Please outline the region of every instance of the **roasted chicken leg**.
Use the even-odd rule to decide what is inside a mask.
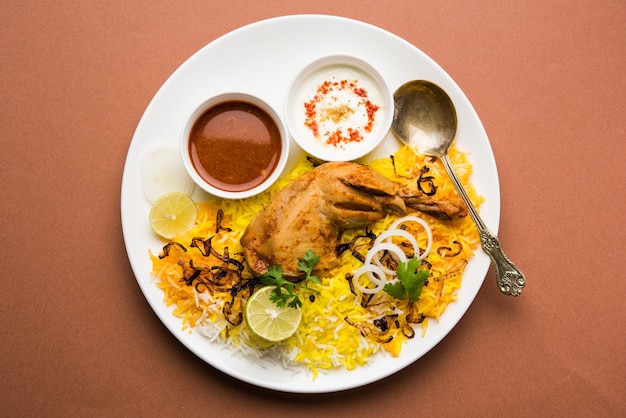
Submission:
[[[296,179],[279,192],[269,204],[253,218],[241,238],[246,260],[251,270],[257,274],[265,273],[270,265],[281,265],[284,276],[294,279],[301,278],[303,274],[298,268],[298,261],[309,248],[321,258],[316,268],[317,273],[336,266],[338,259],[335,249],[344,230],[369,225],[391,213],[404,216],[407,206],[439,218],[448,219],[466,216],[467,212],[463,202],[459,199],[444,201],[435,200],[416,189],[412,189],[390,180],[367,166],[350,162],[330,162],[321,165]]]

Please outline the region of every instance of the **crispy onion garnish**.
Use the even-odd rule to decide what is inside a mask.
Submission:
[[[415,332],[412,325],[421,323],[425,318],[423,314],[415,315],[416,305],[410,303],[407,315],[401,315],[393,304],[386,301],[370,306],[370,311],[375,312],[380,312],[379,316],[372,320],[364,321],[356,321],[349,317],[343,318],[347,323],[357,328],[362,335],[367,338],[379,343],[387,343],[393,340],[395,334],[399,331],[407,338],[414,338]]]
[[[358,235],[353,238],[349,242],[340,244],[336,246],[336,253],[338,256],[349,249],[351,253],[358,261],[365,262],[365,256],[362,251],[365,249],[365,254],[371,247],[373,242],[377,237],[375,233],[374,233],[366,227],[365,234],[363,235]]]
[[[408,175],[404,175],[398,172],[396,165],[395,157],[393,154],[389,156],[391,160],[392,165],[394,172],[395,175],[399,177],[410,178],[412,177]]]
[[[180,250],[184,252],[187,252],[187,248],[177,242],[173,241],[171,242],[170,242],[164,246],[161,254],[159,254],[159,258],[161,259],[165,258],[170,255],[170,253],[172,249],[176,249]]]
[[[411,304],[409,307],[409,311],[406,316],[406,321],[402,325],[402,331],[405,336],[410,339],[415,337],[415,331],[412,324],[420,324],[426,319],[424,314],[416,314],[415,308],[415,304]]]
[[[238,271],[242,272],[244,270],[244,266],[242,262],[236,259],[229,257],[228,247],[224,247],[224,253],[220,254],[212,247],[211,242],[215,236],[205,239],[198,237],[194,237],[191,242],[190,247],[194,247],[199,249],[203,256],[208,257],[211,255],[217,258],[227,265],[230,264],[234,265]]]
[[[357,328],[364,337],[379,343],[387,343],[393,340],[396,330],[399,330],[406,338],[410,339],[414,338],[416,334],[413,325],[421,324],[425,319],[425,315],[417,313],[417,304],[413,303],[408,306],[408,312],[403,316],[397,313],[394,306],[389,302],[382,302],[377,304],[370,306],[370,310],[388,310],[389,313],[383,314],[370,321],[356,321],[348,317],[343,318],[347,323]]]
[[[363,308],[367,307],[374,296],[374,294],[359,293],[355,290],[354,281],[354,274],[350,272],[345,274],[345,279],[348,281],[351,293],[357,297],[360,297],[360,304]]]
[[[227,294],[231,297],[225,303],[222,311],[226,320],[233,326],[239,325],[243,320],[242,312],[247,290],[251,294],[254,290],[254,286],[258,284],[259,280],[255,278],[246,278],[242,275],[245,269],[242,259],[244,254],[238,253],[231,258],[228,247],[224,247],[221,254],[213,247],[212,242],[215,236],[209,238],[197,237],[192,238],[189,248],[196,248],[203,258],[200,260],[192,258],[189,254],[189,249],[179,242],[174,241],[167,243],[158,258],[176,257],[177,264],[181,266],[182,275],[180,281],[189,286],[193,286],[197,292],[201,293],[207,291],[212,294],[219,293]],[[230,231],[230,228],[221,227],[224,212],[218,211],[216,222],[218,231]]]
[[[419,176],[417,180],[417,186],[419,190],[428,196],[432,196],[437,192],[437,187],[434,182],[434,176],[423,176],[430,171],[430,168],[426,166],[423,166],[419,173]],[[423,188],[425,184],[426,188]]]
[[[394,339],[393,335],[388,335],[388,329],[383,330],[378,326],[372,323],[364,322],[357,322],[348,317],[343,318],[348,324],[357,328],[364,337],[379,343],[388,343]]]
[[[222,209],[221,208],[217,210],[216,221],[216,226],[215,233],[218,233],[223,230],[223,231],[230,232],[232,231],[232,229],[227,227],[222,227],[221,223],[222,223],[224,217],[224,213]]]
[[[455,251],[450,247],[446,246],[442,246],[438,247],[437,252],[441,257],[454,257],[460,254],[463,249],[463,246],[459,241],[455,240],[452,243],[456,245],[456,247]]]
[[[314,168],[319,166],[325,163],[326,161],[323,160],[318,158],[307,155],[306,159]]]

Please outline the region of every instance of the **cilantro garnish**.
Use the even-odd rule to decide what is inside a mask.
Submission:
[[[303,305],[299,297],[300,293],[306,290],[311,291],[316,291],[308,287],[310,281],[319,285],[320,281],[316,276],[312,275],[312,271],[321,259],[312,250],[307,250],[304,256],[298,260],[298,269],[307,275],[303,281],[304,285],[292,282],[283,278],[282,273],[282,267],[279,265],[273,265],[268,268],[268,271],[259,277],[262,284],[275,286],[270,295],[270,300],[280,307],[288,306],[294,308],[299,308]]]
[[[397,277],[398,281],[391,283],[387,283],[384,287],[384,291],[393,297],[399,299],[409,298],[412,302],[416,302],[418,300],[429,274],[428,270],[424,269],[418,269],[421,263],[421,261],[415,257],[405,262],[400,262],[397,267]]]

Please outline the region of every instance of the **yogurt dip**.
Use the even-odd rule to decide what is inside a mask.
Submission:
[[[328,161],[350,160],[358,158],[370,151],[386,136],[391,121],[392,107],[391,94],[382,79],[375,70],[365,63],[351,57],[328,57],[310,65],[296,79],[292,86],[288,100],[287,118],[290,131],[296,142],[308,153],[318,158]]]

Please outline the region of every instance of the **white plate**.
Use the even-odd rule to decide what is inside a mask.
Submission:
[[[276,109],[282,109],[288,83],[302,67],[319,57],[331,54],[347,54],[360,57],[375,66],[393,91],[404,82],[413,79],[429,79],[446,90],[456,105],[459,123],[457,145],[468,152],[475,171],[471,179],[478,192],[487,198],[480,209],[484,221],[495,234],[498,230],[500,211],[500,194],[496,165],[489,141],[477,114],[462,91],[440,66],[413,45],[382,29],[361,22],[343,18],[318,15],[295,15],[265,20],[238,29],[208,44],[177,69],[156,94],[139,122],[127,155],[121,188],[121,212],[123,232],[128,256],[138,283],[151,307],[169,330],[191,351],[212,366],[240,380],[266,388],[289,392],[304,393],[332,392],[358,387],[384,378],[410,365],[425,354],[447,335],[463,316],[480,289],[490,264],[488,257],[479,249],[467,266],[457,301],[449,306],[439,322],[430,321],[426,336],[422,338],[419,334],[404,347],[398,358],[377,354],[370,364],[352,371],[335,370],[322,374],[314,381],[307,373],[297,373],[269,363],[264,367],[231,353],[218,344],[212,344],[205,337],[182,330],[180,319],[173,316],[163,301],[163,295],[153,282],[148,248],[158,253],[164,244],[152,232],[148,222],[149,204],[141,191],[140,164],[142,154],[152,146],[160,144],[176,146],[187,115],[210,94],[229,89],[251,92],[263,98]],[[399,145],[390,134],[382,146],[373,151],[374,156],[387,156]],[[196,188],[194,198],[205,198]]]

